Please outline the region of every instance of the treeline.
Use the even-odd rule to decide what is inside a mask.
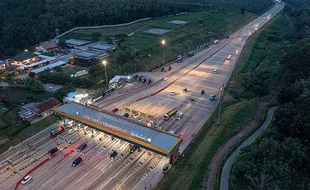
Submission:
[[[186,11],[205,10],[210,7],[222,8],[233,8],[237,10],[247,11],[255,13],[260,13],[271,4],[271,0],[255,0],[249,1],[237,0],[233,1],[227,0],[215,1],[217,0],[205,1],[199,1],[193,2],[189,0],[179,1],[151,0],[116,0],[112,1],[108,0],[2,0],[0,4],[0,58],[16,54],[19,50],[30,47],[40,42],[48,39],[54,37],[56,28],[62,32],[77,26],[85,26],[123,23],[146,17],[153,17],[174,14]]]
[[[301,0],[286,0],[286,7],[284,11],[285,17],[289,19],[295,30],[291,36],[286,38],[286,46],[277,47],[284,50],[286,54],[278,61],[283,67],[283,77],[281,87],[277,96],[278,108],[275,114],[275,118],[269,130],[265,132],[261,138],[251,146],[243,150],[236,162],[233,168],[231,184],[231,189],[282,189],[280,190],[293,189],[305,190],[310,188],[310,92],[310,39],[309,35],[310,31],[309,27],[310,25],[310,2]]]

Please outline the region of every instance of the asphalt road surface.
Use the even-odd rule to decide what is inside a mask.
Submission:
[[[184,141],[179,148],[181,152],[185,149],[211,115],[219,101],[209,101],[209,95],[220,95],[222,86],[226,84],[236,64],[240,53],[248,37],[284,8],[282,3],[277,3],[273,8],[237,31],[219,43],[199,51],[193,56],[184,59],[182,63],[176,63],[172,65],[172,70],[167,72],[156,71],[143,74],[146,78],[150,78],[154,81],[152,85],[146,85],[139,83],[133,83],[126,87],[111,94],[107,97],[94,104],[101,109],[109,111],[115,108],[127,108],[134,109],[153,116],[160,125],[155,126],[163,130],[171,131],[183,137]],[[83,127],[76,127],[79,131],[69,135],[67,128],[64,134],[64,138],[72,140],[73,144],[63,151],[58,153],[55,157],[32,173],[33,180],[26,185],[20,185],[18,189],[110,189],[150,189],[156,185],[164,175],[162,171],[164,165],[168,159],[145,150],[137,151],[133,154],[129,154],[130,145],[124,141],[113,139],[109,136],[96,132],[94,137],[89,129],[79,129]],[[49,157],[47,151],[56,146],[58,139],[50,138],[48,133],[36,136],[30,143],[25,143],[12,150],[0,155],[0,189],[12,189],[18,180],[39,162]],[[184,117],[177,121],[174,115],[169,121],[163,121],[162,116],[168,111],[176,106],[179,111],[184,112]],[[88,146],[83,152],[72,151],[69,155],[68,150],[74,150],[81,142],[87,142]],[[72,161],[79,156],[84,160],[75,167],[71,166]],[[12,170],[6,160],[11,160],[18,174],[13,174]],[[119,153],[114,159],[110,159],[111,150],[115,150]],[[232,59],[227,62],[223,60],[230,54]],[[206,90],[205,96],[200,94],[201,90]],[[188,93],[183,93],[184,88],[188,89]],[[177,95],[170,95],[173,90]],[[194,98],[194,103],[188,100]],[[164,76],[169,79],[164,80]]]
[[[241,143],[239,147],[235,149],[228,159],[226,161],[222,169],[221,177],[220,182],[220,190],[228,190],[229,188],[229,178],[231,169],[234,162],[240,153],[242,148],[243,148],[251,144],[257,138],[261,135],[265,128],[266,129],[267,128],[272,120],[276,107],[273,107],[269,109],[268,112],[265,122],[251,135],[245,140]]]

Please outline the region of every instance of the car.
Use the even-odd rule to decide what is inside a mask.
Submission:
[[[181,120],[182,119],[184,114],[182,112],[178,112],[176,119],[179,120]]]
[[[219,42],[219,40],[217,39],[216,40],[215,39],[213,43],[215,44],[218,44]]]
[[[189,53],[188,51],[188,57],[191,57],[195,55],[194,51],[190,51]]]
[[[187,90],[189,89],[185,88],[183,89],[183,93],[185,93],[189,91]]]
[[[129,117],[129,113],[126,113],[122,116],[126,117]]]
[[[182,55],[178,55],[177,58],[176,62],[178,62],[176,63],[182,62]]]
[[[110,159],[114,159],[118,154],[117,152],[113,150],[110,156]]]
[[[77,158],[73,161],[71,165],[74,167],[78,165],[78,164],[82,162],[82,158],[80,157]]]
[[[73,141],[70,139],[68,139],[67,142],[67,144],[71,145],[72,143],[73,145]]]
[[[196,102],[195,101],[194,97],[193,99],[192,97],[189,101],[192,103]]]
[[[205,91],[203,89],[201,92],[201,95],[204,95],[205,93]]]
[[[138,147],[139,146],[135,145],[130,148],[130,152],[131,154],[135,152],[138,148]]]
[[[217,73],[217,69],[215,67],[213,70],[214,75],[215,74]]]
[[[47,152],[51,155],[55,154],[58,150],[58,149],[59,148],[55,147],[51,149]]]
[[[87,149],[87,144],[85,142],[81,144],[77,147],[76,151],[77,150],[79,152],[83,151],[86,147]]]
[[[26,176],[22,179],[21,184],[25,185],[26,184],[33,178],[29,175],[28,175]]]
[[[115,113],[119,111],[119,110],[120,109],[116,108],[111,111],[114,113]]]
[[[164,77],[163,79],[164,81],[168,80],[168,77]]]
[[[209,101],[211,101],[212,102],[217,100],[217,96],[215,95],[211,95],[213,96],[209,96]]]
[[[72,128],[68,130],[68,134],[72,134],[76,131],[74,130],[76,129]]]
[[[169,94],[172,96],[176,95],[177,94],[173,91]]]

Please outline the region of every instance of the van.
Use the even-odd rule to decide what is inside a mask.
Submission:
[[[84,150],[87,146],[87,144],[85,143],[80,144],[77,148],[77,151],[80,152]]]
[[[171,164],[167,163],[163,166],[163,173],[166,174],[168,173],[171,168]]]
[[[73,168],[74,167],[80,163],[82,162],[82,158],[80,157],[76,158],[72,163]]]

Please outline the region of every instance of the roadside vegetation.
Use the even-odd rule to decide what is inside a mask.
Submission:
[[[155,17],[174,14],[182,12],[200,11],[210,9],[223,9],[224,6],[230,9],[240,10],[242,7],[242,12],[247,11],[256,14],[262,12],[265,7],[272,3],[268,0],[252,1],[234,0],[236,1],[222,0],[219,4],[217,0],[203,1],[205,0],[180,0],[176,1],[156,0],[117,0],[113,1],[107,0],[74,0],[70,1],[62,0],[51,1],[31,0],[2,0],[0,7],[0,42],[0,58],[13,55],[25,48],[29,49],[37,43],[54,37],[56,28],[62,32],[77,26],[87,26],[113,24],[126,23],[140,18],[151,17]]]
[[[217,127],[217,110],[211,117],[202,129],[197,138],[193,140],[189,147],[185,150],[184,155],[172,169],[170,173],[163,179],[157,189],[202,189],[206,187],[206,178],[208,174],[208,170],[211,160],[217,151],[229,140],[237,134],[245,135],[253,131],[264,119],[268,104],[273,102],[273,95],[279,90],[278,86],[282,80],[283,66],[278,63],[273,63],[275,49],[280,45],[277,43],[267,44],[263,39],[267,39],[267,34],[272,31],[277,33],[271,33],[272,36],[277,35],[283,31],[280,26],[285,23],[281,14],[274,19],[255,34],[249,39],[244,50],[241,54],[238,63],[225,91],[222,107],[221,118],[221,125]],[[265,76],[261,83],[253,85],[253,80],[245,84],[244,80],[252,80],[252,76],[258,78],[260,76]],[[259,86],[264,84],[264,87]],[[265,58],[262,58],[263,54]]]
[[[44,92],[43,90],[37,91],[37,88],[31,88],[15,86],[13,87],[7,87],[1,88],[0,119],[0,152],[3,152],[11,146],[15,145],[24,140],[28,138],[41,130],[56,122],[56,117],[52,116],[46,118],[36,123],[32,124],[25,120],[19,117],[20,106],[27,103],[32,102],[38,102],[43,101],[53,96],[53,93]]]
[[[278,19],[274,26],[270,28],[270,32],[262,36],[257,43],[274,44],[278,44],[272,54],[266,54],[275,58],[273,63],[278,63],[282,68],[282,79],[276,95],[275,100],[278,104],[278,108],[275,114],[275,118],[270,129],[265,132],[254,144],[243,150],[233,167],[230,184],[231,189],[301,189],[309,189],[310,183],[310,156],[309,152],[310,128],[310,104],[309,106],[310,72],[309,64],[310,56],[309,30],[310,20],[309,14],[310,2],[299,0],[295,1],[291,0],[286,0],[287,5],[284,13]],[[255,55],[266,55],[254,49]],[[264,81],[272,80],[274,77],[266,78],[263,77]],[[279,78],[275,74],[275,79]]]

